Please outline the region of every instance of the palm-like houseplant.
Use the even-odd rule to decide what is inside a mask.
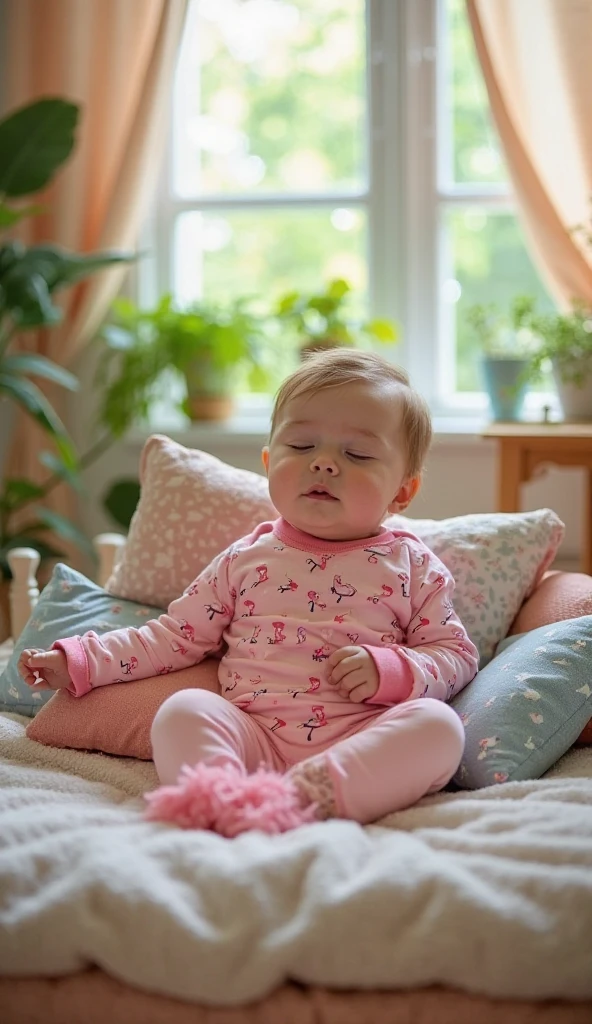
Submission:
[[[72,391],[78,387],[77,378],[48,358],[28,352],[21,344],[24,332],[55,326],[62,318],[62,311],[53,299],[58,292],[106,267],[134,258],[118,251],[79,255],[49,244],[28,246],[9,236],[0,246],[0,401],[13,403],[36,421],[46,435],[50,447],[38,456],[50,473],[41,485],[23,477],[4,478],[0,495],[0,574],[10,577],[6,554],[16,546],[28,546],[37,550],[43,559],[62,555],[51,536],[55,534],[89,548],[87,539],[72,522],[46,507],[44,500],[61,480],[79,488],[81,470],[98,454],[96,448],[79,458],[65,426],[37,381],[41,380]],[[42,190],[73,151],[79,106],[59,98],[48,98],[29,104],[0,121],[0,231],[7,233],[25,217],[33,216],[43,208],[23,204],[23,199]],[[13,525],[15,516],[28,507],[31,517],[17,527]]]

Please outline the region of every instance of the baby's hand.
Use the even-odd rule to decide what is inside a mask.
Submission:
[[[71,681],[67,667],[67,660],[65,654],[59,650],[44,651],[37,649],[25,649],[21,654],[18,661],[18,671],[27,684],[41,690],[55,690],[70,687]]]
[[[358,646],[346,646],[333,652],[327,660],[327,666],[329,670],[328,682],[334,685],[341,696],[354,702],[362,702],[374,696],[379,687],[379,677],[377,668],[370,654],[364,649]]]

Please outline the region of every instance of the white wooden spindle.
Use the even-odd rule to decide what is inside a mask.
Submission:
[[[99,586],[104,586],[107,580],[111,574],[123,547],[125,546],[126,540],[125,536],[115,533],[103,533],[94,538],[93,543],[98,555],[99,561],[98,580]]]
[[[36,574],[40,559],[39,553],[33,548],[13,548],[8,554],[7,558],[13,577],[10,584],[9,597],[12,636],[15,641],[24,628],[39,597]]]

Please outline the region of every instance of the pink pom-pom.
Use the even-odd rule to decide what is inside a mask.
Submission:
[[[262,767],[250,775],[232,766],[218,766],[199,763],[193,767],[183,766],[176,784],[161,787],[145,795],[148,805],[145,816],[149,819],[173,823],[185,828],[209,829],[229,838],[235,837],[243,832],[256,829],[271,834],[277,834],[315,820],[315,804],[302,807],[300,795],[293,782],[285,776]]]

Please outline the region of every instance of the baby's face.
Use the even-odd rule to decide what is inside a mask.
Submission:
[[[291,399],[283,409],[264,459],[268,473],[271,500],[279,512],[294,526],[314,536],[329,540],[353,540],[375,535],[388,511],[395,511],[406,506],[417,489],[418,481],[408,478],[406,471],[406,439],[402,433],[400,400],[395,387],[389,383],[381,387],[363,382],[357,382],[320,391],[315,395]]]

